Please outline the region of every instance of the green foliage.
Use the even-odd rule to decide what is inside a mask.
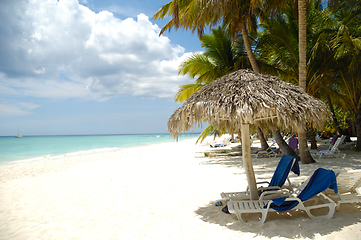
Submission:
[[[206,50],[202,53],[195,53],[180,66],[179,74],[188,75],[195,80],[195,83],[180,86],[175,100],[179,102],[183,101],[206,84],[224,75],[242,68],[250,68],[243,42],[239,40],[241,25],[246,23],[249,34],[258,44],[252,48],[256,56],[262,72],[281,77],[285,81],[298,85],[299,81],[298,24],[298,10],[297,1],[251,1],[173,0],[166,4],[154,15],[153,19],[162,19],[169,16],[173,18],[163,27],[162,32],[174,28],[191,29],[198,32],[202,46]],[[358,130],[361,135],[361,116],[361,98],[361,7],[360,0],[337,1],[328,1],[330,7],[324,7],[320,0],[308,0],[307,9],[307,64],[306,89],[308,93],[321,99],[326,99],[334,106],[335,114],[341,128],[345,128],[345,119],[352,119],[356,122],[360,121]],[[210,127],[198,140],[202,139],[209,134],[223,134]],[[210,34],[203,36],[204,30],[207,26],[223,26],[212,30]],[[325,130],[333,132],[336,127],[332,121],[328,121]],[[261,26],[261,31],[256,35],[254,30]]]
[[[361,64],[361,33],[361,7],[358,0],[338,2],[333,9],[323,8],[320,0],[309,0],[307,16],[307,93],[323,99],[330,98],[340,127],[345,128],[346,118],[350,119],[361,113]],[[260,32],[257,47],[258,59],[261,63],[262,71],[270,74],[279,76],[284,80],[298,85],[298,30],[296,5],[289,4],[280,14],[268,19],[262,19],[263,30]],[[325,124],[325,130],[335,133],[336,127],[331,119]]]
[[[345,129],[348,127],[349,127],[346,121],[347,120],[349,119],[354,120],[352,117],[352,115],[349,111],[345,111],[341,109],[336,106],[333,107],[336,109],[334,109],[336,117],[336,118],[338,121],[339,126],[341,129]],[[326,121],[323,131],[329,132],[333,134],[333,135],[335,134],[337,130],[332,119],[331,118],[327,118]]]
[[[188,84],[180,86],[175,99],[177,102],[181,102],[187,99],[193,93],[199,90],[203,86],[222,76],[242,68],[246,68],[250,66],[248,60],[246,52],[242,40],[233,41],[231,36],[227,31],[220,27],[217,28],[212,30],[212,34],[204,35],[200,40],[205,51],[202,53],[194,53],[185,61],[179,66],[179,74],[185,75],[187,74],[192,78],[197,80],[194,84]]]
[[[202,132],[198,138],[196,142],[196,144],[200,141],[202,143],[206,137],[210,135],[214,135],[214,137],[218,136],[222,136],[221,135],[226,133],[226,131],[224,129],[221,131],[214,128],[213,127],[212,125],[208,125]]]

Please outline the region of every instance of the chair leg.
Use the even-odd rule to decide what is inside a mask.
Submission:
[[[336,210],[338,213],[341,203],[341,202],[337,202]]]
[[[320,219],[327,218],[329,219],[333,217],[335,211],[336,205],[333,201],[332,203],[330,203],[319,205],[316,207],[303,207],[303,208],[311,219]],[[311,212],[310,210],[313,209],[321,208],[322,207],[328,207],[329,209],[328,213],[326,215],[318,216],[314,216]]]
[[[263,210],[258,212],[252,212],[252,214],[255,213],[261,213],[262,215],[261,219],[259,221],[255,222],[245,222],[242,217],[242,213],[245,213],[241,211],[237,211],[236,209],[235,213],[240,222],[244,224],[263,224],[265,221],[267,217],[268,212],[267,210]]]

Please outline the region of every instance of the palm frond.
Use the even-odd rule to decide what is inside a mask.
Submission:
[[[177,93],[175,97],[175,102],[182,102],[189,98],[192,94],[200,90],[200,89],[205,85],[196,83],[197,84],[189,84],[181,85],[179,88]]]

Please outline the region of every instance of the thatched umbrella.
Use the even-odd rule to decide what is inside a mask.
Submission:
[[[257,190],[251,157],[249,125],[254,124],[258,126],[272,123],[280,126],[286,129],[297,129],[304,126],[307,121],[315,126],[322,126],[329,112],[323,102],[307,94],[304,90],[299,87],[283,81],[277,77],[259,74],[253,72],[249,70],[240,70],[224,76],[206,85],[200,90],[187,99],[183,105],[177,109],[169,119],[168,124],[168,130],[176,139],[181,132],[186,132],[192,128],[195,124],[201,125],[203,121],[207,121],[214,127],[218,129],[225,127],[230,134],[241,130],[242,140],[242,153],[245,170],[251,195],[251,199],[258,199]]]

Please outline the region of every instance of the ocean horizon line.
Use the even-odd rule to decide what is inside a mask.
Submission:
[[[52,134],[48,135],[22,135],[24,138],[24,136],[33,137],[50,137],[54,136],[55,137],[60,136],[58,137],[65,136],[110,136],[129,135],[168,135],[172,136],[171,135],[170,133],[126,133],[112,134],[108,134],[104,133],[106,134],[67,134],[61,135],[63,134],[57,135],[59,134],[51,135]],[[0,135],[0,137],[15,137],[18,135]],[[190,134],[193,135],[197,134],[201,134],[200,132],[198,133],[183,133],[179,136]]]
[[[22,138],[17,138],[14,136],[0,136],[0,162],[13,161],[43,157],[55,156],[72,153],[113,148],[124,148],[149,145],[159,143],[175,141],[175,138],[171,135],[167,133],[159,133],[155,134],[108,134],[86,135],[36,135],[34,136],[26,135]],[[199,134],[195,133],[181,134],[180,139],[197,138]]]

